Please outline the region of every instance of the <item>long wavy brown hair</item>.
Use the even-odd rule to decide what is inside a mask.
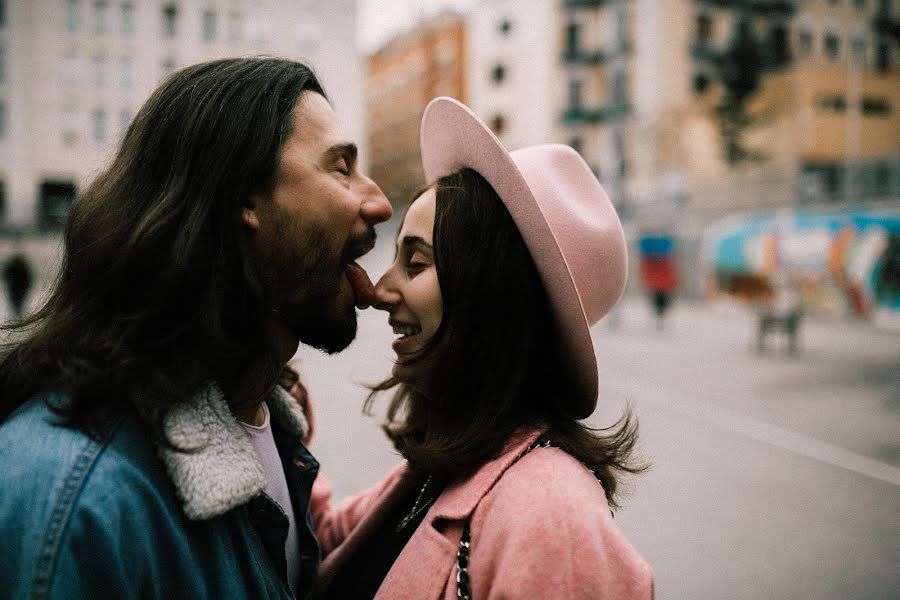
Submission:
[[[45,394],[66,424],[95,434],[109,413],[133,405],[158,428],[158,419],[171,404],[187,398],[213,380],[228,394],[269,349],[264,337],[266,312],[265,294],[252,259],[250,241],[240,222],[240,212],[252,194],[271,190],[283,141],[292,133],[292,112],[303,90],[325,95],[313,72],[302,63],[274,58],[222,59],[192,66],[175,73],[156,90],[134,118],[112,162],[75,201],[65,227],[63,258],[60,273],[44,306],[24,321],[4,326],[10,340],[0,358],[0,422],[35,394]]]
[[[441,324],[430,341],[411,361],[428,361],[430,371],[427,395],[390,378],[375,386],[365,405],[370,414],[376,394],[396,387],[383,429],[412,468],[450,478],[468,474],[500,453],[508,439],[521,428],[550,425],[545,437],[592,469],[602,484],[610,505],[615,507],[620,473],[639,473],[648,465],[632,456],[637,439],[637,419],[629,407],[614,425],[597,431],[568,415],[559,399],[576,392],[578,384],[568,366],[543,283],[513,219],[489,183],[474,170],[465,169],[436,181],[436,208],[433,235],[435,263],[444,306]]]

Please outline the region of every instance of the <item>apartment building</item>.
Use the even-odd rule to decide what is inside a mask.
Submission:
[[[163,0],[0,0],[0,223],[7,228],[58,232],[76,192],[87,184],[109,158],[130,120],[154,87],[165,77],[182,66],[222,57],[267,54],[303,60],[315,68],[349,133],[364,142],[363,65],[356,48],[356,0]]]

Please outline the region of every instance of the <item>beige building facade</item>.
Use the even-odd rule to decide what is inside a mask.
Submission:
[[[74,195],[92,179],[114,150],[128,123],[152,90],[166,75],[183,66],[220,57],[265,54],[301,60],[315,68],[349,133],[364,146],[363,67],[356,49],[356,0],[208,0],[8,0],[3,3],[0,38],[0,219],[5,227],[52,232],[59,229]]]

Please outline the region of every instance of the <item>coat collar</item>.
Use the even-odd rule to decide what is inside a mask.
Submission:
[[[182,502],[185,513],[192,520],[205,520],[217,517],[249,501],[266,488],[266,476],[248,434],[232,414],[220,389],[214,384],[210,384],[187,402],[176,404],[163,416],[163,435],[172,447],[160,443],[158,452]],[[301,408],[289,393],[276,386],[266,399],[272,420],[293,436],[304,437],[308,431],[308,425]]]
[[[542,434],[545,429],[533,429],[519,432],[510,439],[499,456],[483,465],[470,477],[452,484],[441,494],[396,560],[381,586],[375,600],[390,600],[439,597],[452,571],[464,521],[469,519],[479,503],[511,465],[520,457],[522,452]]]
[[[510,438],[499,456],[483,465],[469,478],[453,483],[442,493],[429,512],[429,520],[434,521],[439,519],[458,520],[468,519],[477,505],[503,474],[538,437],[545,431],[546,427],[535,429],[522,430]]]

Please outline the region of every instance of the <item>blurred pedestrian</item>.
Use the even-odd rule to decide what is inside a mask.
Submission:
[[[374,298],[374,287],[355,260],[374,245],[374,225],[391,217],[391,207],[379,188],[359,170],[355,144],[345,135],[315,75],[303,63],[271,58],[225,59],[187,67],[168,78],[137,113],[109,167],[76,200],[67,221],[62,271],[44,307],[21,323],[9,327],[20,341],[4,348],[0,361],[0,577],[10,598],[308,598],[320,551],[309,517],[308,499],[319,466],[300,440],[310,432],[299,402],[277,385],[282,369],[301,342],[333,353],[344,349],[356,335],[356,307],[366,307]]]
[[[453,99],[439,97],[428,106],[422,122],[422,155],[428,187],[410,205],[397,240],[396,259],[376,286],[377,307],[389,312],[397,358],[391,377],[374,391],[396,390],[384,429],[406,461],[374,488],[331,508],[325,490],[317,489],[312,514],[325,555],[318,588],[321,597],[348,600],[359,598],[534,598],[575,600],[581,598],[651,598],[652,571],[616,526],[610,510],[618,497],[620,474],[640,470],[631,456],[637,433],[634,417],[627,411],[615,427],[600,434],[578,421],[594,412],[598,393],[597,363],[590,328],[618,301],[626,280],[626,248],[619,218],[589,167],[573,149],[560,145],[533,146],[509,153],[477,116]]]
[[[642,285],[648,295],[652,309],[655,315],[658,330],[664,327],[664,320],[678,286],[678,276],[674,253],[674,242],[670,236],[645,236],[639,241],[640,259],[640,276]]]
[[[24,255],[18,252],[8,259],[3,270],[3,276],[9,304],[16,319],[20,319],[24,311],[25,303],[32,286],[33,280],[32,270],[28,261]]]
[[[777,269],[770,279],[771,292],[764,297],[758,311],[757,350],[762,354],[766,349],[766,339],[770,333],[783,333],[787,339],[789,353],[794,354],[798,351],[798,338],[803,315],[801,297],[796,280],[782,269]]]

